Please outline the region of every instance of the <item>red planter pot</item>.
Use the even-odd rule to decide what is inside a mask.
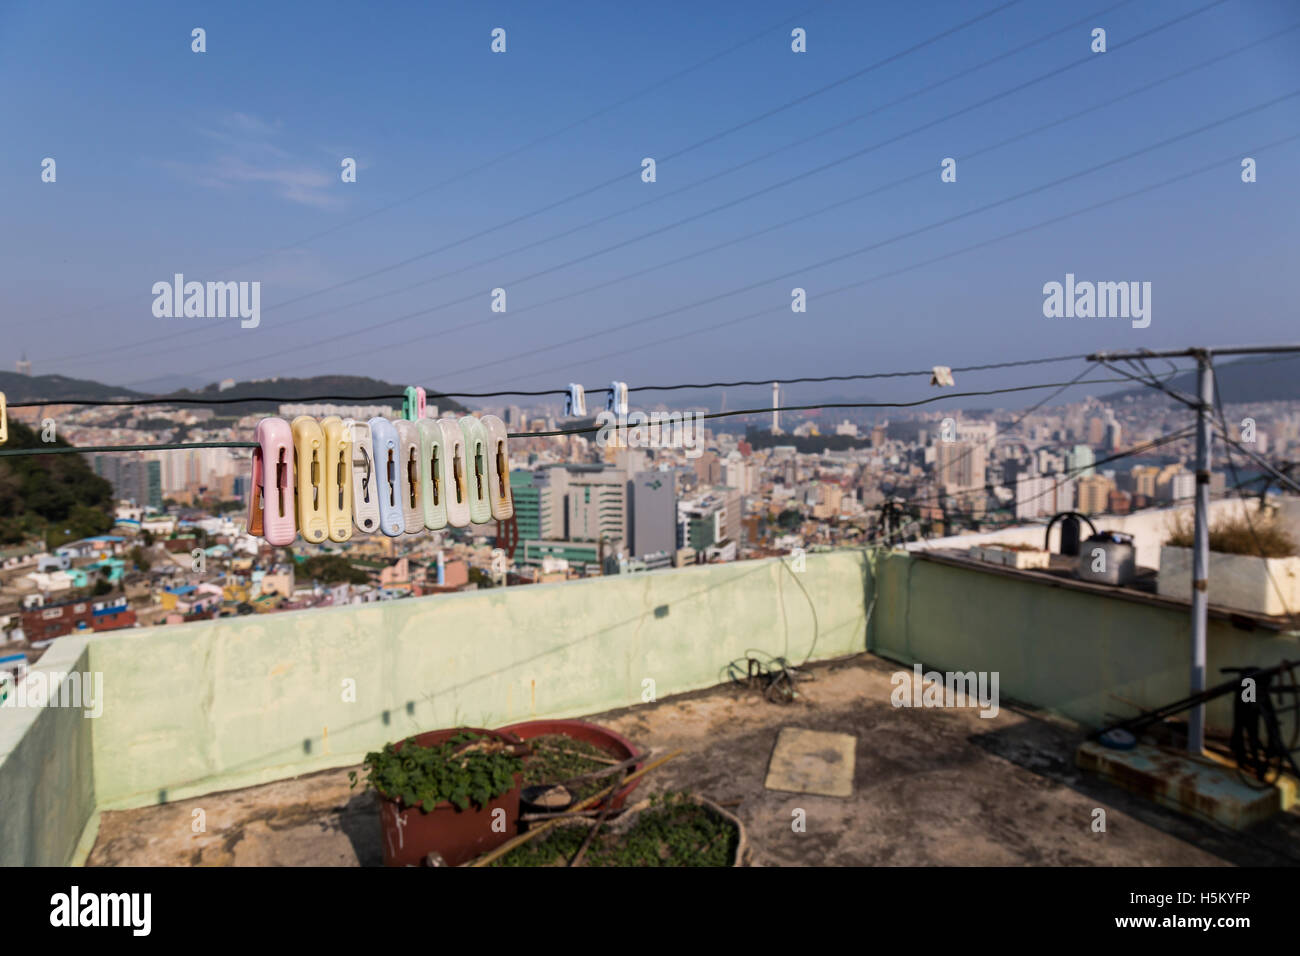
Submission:
[[[472,804],[465,810],[459,810],[449,802],[442,802],[426,813],[418,806],[405,808],[400,801],[379,796],[384,866],[422,865],[428,853],[436,852],[451,866],[458,866],[506,842],[517,832],[522,776],[516,773],[514,787],[480,809]],[[454,728],[424,733],[413,738],[416,745],[428,747],[443,743],[457,734],[468,732],[484,735],[516,744],[518,739],[507,732],[472,728]],[[496,810],[505,810],[504,827],[493,830],[493,815]]]
[[[550,735],[562,735],[596,746],[620,761],[631,757],[638,752],[629,740],[609,729],[582,720],[537,720],[517,723],[500,729],[500,733],[509,734],[525,741],[538,737]],[[640,777],[613,795],[613,810],[621,809],[629,795],[640,783]],[[639,762],[630,769],[635,771],[643,765]]]

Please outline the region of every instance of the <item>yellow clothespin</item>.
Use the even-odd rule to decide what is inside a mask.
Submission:
[[[304,415],[294,419],[291,425],[296,458],[298,525],[299,533],[305,541],[317,543],[325,540],[330,532],[326,513],[325,460],[325,437],[321,427],[315,419]]]
[[[352,502],[352,430],[337,416],[331,416],[320,421],[325,440],[325,493],[326,513],[330,539],[337,542],[349,540],[353,529]]]

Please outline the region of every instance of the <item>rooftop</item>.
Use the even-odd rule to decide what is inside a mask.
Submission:
[[[788,706],[766,703],[758,694],[730,684],[588,718],[660,753],[682,747],[684,754],[648,776],[633,799],[670,789],[689,789],[727,805],[744,822],[756,865],[995,865],[1116,866],[1287,865],[1300,862],[1300,814],[1287,813],[1252,831],[1248,841],[1165,809],[1077,770],[1073,757],[1083,729],[1032,709],[1004,706],[996,717],[984,720],[975,710],[895,709],[889,702],[895,664],[868,653],[814,667],[815,680],[802,686],[806,699]],[[383,856],[374,794],[349,788],[348,771],[351,767],[152,807],[104,813],[88,866],[189,865],[380,866]],[[857,738],[853,795],[846,799],[766,790],[764,784],[769,758],[781,727],[797,727],[851,734]],[[1095,834],[1089,827],[1096,807],[1106,809],[1108,832]],[[792,832],[792,810],[807,811],[807,832]],[[204,811],[206,831],[193,833],[194,810]]]
[[[347,771],[386,742],[444,726],[496,727],[527,718],[592,716],[644,747],[682,747],[686,752],[646,777],[641,792],[684,787],[738,807],[760,863],[1289,863],[1300,856],[1295,817],[1287,812],[1242,834],[1225,831],[1134,797],[1076,769],[1074,750],[1090,730],[1186,696],[1190,653],[1187,610],[1179,602],[1134,598],[1117,589],[1065,586],[1049,574],[1004,573],[941,555],[878,550],[808,553],[800,564],[778,558],[59,638],[33,670],[47,674],[88,673],[104,676],[100,716],[67,705],[0,708],[0,864],[129,863],[374,863],[377,817],[371,798],[347,789]],[[853,734],[856,764],[851,797],[833,799],[765,790],[763,783],[776,735],[785,726]],[[1000,710],[988,719],[969,709],[895,707],[890,675],[917,665],[941,671],[979,671],[1000,676]],[[1210,617],[1207,670],[1300,660],[1300,632]],[[752,651],[814,663],[815,680],[798,685],[805,698],[785,707],[727,683],[727,666]],[[1232,725],[1231,702],[1220,699],[1206,708],[1209,728],[1222,734]],[[808,832],[793,834],[790,813],[796,806],[808,811]],[[1107,809],[1108,835],[1091,832],[1092,811]],[[206,831],[192,832],[193,809],[206,812]]]

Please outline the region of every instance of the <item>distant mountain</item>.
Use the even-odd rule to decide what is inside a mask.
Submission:
[[[1216,384],[1224,404],[1300,400],[1300,355],[1270,356],[1265,355],[1232,361],[1220,360],[1214,363]],[[1195,396],[1197,387],[1196,372],[1176,376],[1166,384],[1187,396]],[[1142,386],[1136,386],[1103,396],[1110,401],[1121,400],[1127,396],[1151,395],[1155,390]],[[1148,360],[1147,364],[1159,377],[1166,368],[1160,360]]]
[[[128,388],[56,375],[30,376],[0,371],[0,387],[9,402],[46,400],[53,402],[83,399],[97,400],[154,398],[187,399],[186,407],[209,407],[227,416],[275,410],[277,406],[319,396],[340,404],[385,404],[399,407],[405,387],[366,377],[350,376],[319,376],[297,379],[291,378],[237,383],[223,390],[215,383],[196,389],[180,389],[159,393],[143,393]],[[463,405],[450,399],[432,399],[431,403],[443,411],[462,413],[466,410]],[[214,399],[211,405],[192,399]],[[231,402],[243,398],[248,401]]]
[[[7,402],[18,402],[47,400],[51,401],[83,398],[100,400],[141,397],[142,393],[124,387],[105,385],[94,381],[71,378],[59,375],[29,376],[12,372],[0,372],[0,391],[4,392]]]
[[[280,378],[272,380],[241,382],[222,390],[216,383],[197,390],[182,389],[168,394],[169,398],[199,399],[210,398],[221,402],[210,406],[227,414],[247,414],[255,411],[272,410],[281,403],[295,403],[311,397],[321,396],[316,401],[324,403],[333,402],[343,404],[385,404],[400,406],[405,387],[367,377],[334,375],[324,375],[307,378]],[[442,410],[461,413],[466,410],[463,405],[450,399],[434,399],[429,402]],[[241,398],[249,398],[246,402],[230,402]]]

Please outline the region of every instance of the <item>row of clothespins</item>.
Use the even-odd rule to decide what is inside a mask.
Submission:
[[[291,424],[280,418],[264,418],[255,429],[248,532],[278,547],[292,544],[298,534],[307,542],[347,541],[355,530],[365,533],[379,531],[389,537],[509,519],[513,514],[506,426],[498,416],[465,416],[459,419],[418,417],[395,421],[375,417],[364,423],[333,416],[321,420],[299,415]],[[411,397],[403,410],[409,416],[423,414],[422,403]]]

